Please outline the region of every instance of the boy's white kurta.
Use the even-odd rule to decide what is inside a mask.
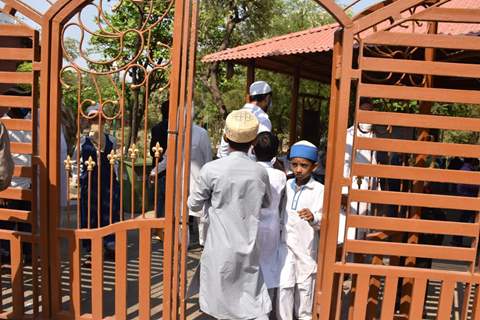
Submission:
[[[300,187],[296,185],[295,179],[291,179],[287,181],[286,192],[286,208],[283,219],[284,231],[282,237],[286,246],[283,247],[282,254],[284,260],[281,274],[280,287],[287,288],[295,287],[295,284],[303,283],[312,275],[316,273],[317,269],[317,260],[318,232],[322,215],[323,204],[324,186],[311,177],[308,183]],[[305,208],[310,209],[314,216],[314,220],[310,223],[300,218],[297,212]]]
[[[280,243],[280,233],[281,229],[280,216],[282,201],[284,194],[286,183],[286,177],[283,172],[274,168],[270,162],[259,162],[267,171],[269,177],[272,200],[270,206],[261,210],[259,232],[260,262],[262,272],[268,289],[279,287],[279,280],[281,267],[278,261],[278,251]]]
[[[260,268],[260,255],[257,240],[261,208],[267,208],[271,203],[270,184],[267,172],[263,167],[248,158],[247,154],[240,152],[232,152],[229,156],[206,164],[201,170],[195,186],[190,195],[188,202],[190,210],[200,210],[205,204],[209,207],[208,216],[210,224],[200,264],[200,306],[202,311],[219,319],[252,319],[265,316],[271,311],[271,303],[265,283]]]

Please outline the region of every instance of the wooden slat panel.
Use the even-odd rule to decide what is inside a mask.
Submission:
[[[0,48],[0,60],[4,60],[27,61],[32,61],[33,59],[33,50],[31,49],[19,48]]]
[[[353,253],[369,254],[391,256],[416,257],[451,260],[458,261],[474,261],[476,254],[476,250],[471,248],[460,248],[440,246],[412,244],[385,242],[361,240],[348,240],[346,243],[346,251]]]
[[[480,104],[480,91],[452,89],[426,88],[420,87],[411,87],[391,85],[359,84],[359,88],[358,92],[360,96],[365,97],[390,99],[413,100],[449,103],[472,104]]]
[[[377,165],[357,163],[355,162],[352,168],[352,176],[372,177],[396,179],[404,180],[437,182],[463,184],[477,184],[480,180],[480,172],[476,171],[454,170],[437,169],[431,168],[412,167],[388,165]]]
[[[33,101],[31,96],[20,96],[4,95],[0,95],[0,106],[3,107],[12,107],[23,108],[27,108],[31,109],[32,103],[33,105]]]
[[[2,118],[0,121],[3,123],[8,130],[19,130],[32,131],[33,125],[33,124],[32,120],[28,119],[6,119]]]
[[[32,199],[32,191],[28,189],[12,188],[8,188],[5,190],[0,192],[0,199],[22,200],[31,201]]]
[[[354,274],[368,274],[372,276],[382,276],[387,277],[391,275],[394,275],[400,278],[422,278],[439,281],[450,281],[454,280],[458,282],[462,282],[476,284],[480,283],[480,274],[473,274],[468,271],[463,272],[446,270],[425,269],[413,267],[397,266],[391,266],[375,265],[374,269],[370,264],[347,263],[338,262],[333,265],[333,272],[337,273]]]
[[[32,176],[32,169],[31,167],[23,166],[15,166],[14,169],[13,176],[18,177],[26,177],[31,178]]]
[[[70,240],[70,260],[71,270],[70,277],[71,297],[70,295],[71,303],[71,311],[75,319],[79,318],[81,314],[81,266],[80,262],[81,243],[76,237]]]
[[[438,208],[460,210],[466,210],[477,211],[480,206],[480,198],[468,197],[451,196],[428,194],[398,192],[384,191],[356,190],[352,190],[350,194],[350,200],[357,202],[398,205],[407,206],[433,208]]]
[[[480,38],[473,36],[449,35],[442,35],[438,34],[434,35],[428,34],[414,34],[410,33],[390,32],[381,31],[374,33],[363,41],[367,45],[379,45],[402,46],[414,47],[435,48],[443,49],[476,50],[480,50]]]
[[[151,228],[141,228],[140,231],[140,241],[139,264],[140,269],[139,272],[139,319],[150,319],[150,310],[151,274],[151,259],[150,255],[151,249]]]
[[[449,143],[426,142],[422,141],[394,139],[371,138],[356,137],[356,150],[369,150],[415,154],[446,156],[455,156],[475,158],[480,158],[480,145],[457,144]]]
[[[439,116],[433,115],[413,114],[390,112],[384,112],[357,110],[357,120],[361,123],[367,123],[381,125],[388,125],[406,127],[428,128],[450,130],[469,131],[480,132],[480,119],[476,118],[455,117]]]
[[[415,74],[426,75],[451,76],[451,77],[480,78],[480,65],[475,64],[442,62],[422,61],[401,59],[375,58],[365,57],[361,59],[361,67],[363,71],[371,71]]]
[[[31,72],[8,72],[0,71],[0,83],[17,84],[32,84],[33,82],[33,73]]]
[[[115,317],[118,319],[126,319],[126,301],[127,293],[126,295],[127,277],[127,235],[126,230],[122,230],[115,233],[116,237],[115,242]]]
[[[353,310],[355,320],[365,320],[366,313],[367,307],[368,294],[369,290],[370,276],[363,274],[358,276],[357,286],[355,294],[354,307],[354,312]]]
[[[32,154],[33,152],[33,147],[31,143],[27,143],[11,142],[10,145],[11,149],[11,153],[26,154]]]
[[[7,221],[11,220],[28,222],[31,218],[31,211],[17,210],[10,209],[0,208],[0,220]]]
[[[395,306],[397,291],[398,277],[394,276],[387,276],[385,282],[384,293],[383,298],[381,314],[381,320],[390,320],[394,318],[393,316],[395,311]]]
[[[0,36],[4,36],[11,37],[15,36],[18,37],[33,37],[34,31],[32,29],[25,25],[17,24],[13,25],[1,24],[0,27]]]
[[[350,215],[347,220],[348,223],[347,227],[361,228],[368,229],[390,231],[398,231],[416,233],[423,233],[447,235],[458,235],[471,237],[475,237],[480,233],[480,228],[478,224],[439,221],[429,220],[407,219],[358,215],[357,215]]]
[[[412,301],[410,307],[410,315],[409,319],[423,319],[423,312],[425,299],[425,295],[427,284],[427,280],[425,279],[415,278],[414,285],[412,297]]]
[[[438,314],[437,319],[450,319],[451,315],[451,309],[453,301],[453,296],[456,284],[456,282],[454,281],[445,281],[442,285],[440,296]]]
[[[23,318],[24,312],[24,297],[23,278],[22,247],[20,239],[18,238],[10,240],[11,269],[12,288],[13,308],[13,319],[19,319]]]
[[[91,244],[92,259],[91,268],[92,287],[91,291],[92,297],[92,315],[94,319],[103,319],[103,242],[101,237],[96,237],[92,239]]]
[[[450,8],[435,7],[420,12],[411,17],[412,20],[427,21],[449,22],[456,23],[480,23],[480,9]]]

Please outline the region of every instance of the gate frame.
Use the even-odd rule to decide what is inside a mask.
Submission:
[[[60,280],[58,237],[58,212],[60,177],[61,167],[58,163],[60,146],[60,130],[61,86],[59,78],[63,56],[61,44],[62,27],[67,21],[91,2],[91,0],[58,0],[43,14],[15,0],[2,0],[5,4],[1,11],[13,16],[18,12],[39,25],[41,29],[41,43],[40,62],[33,65],[34,71],[39,73],[42,79],[39,91],[40,101],[38,140],[39,144],[38,155],[34,156],[40,171],[39,198],[40,223],[42,230],[39,235],[40,253],[42,270],[41,303],[42,307],[41,316],[45,318],[70,318],[70,314],[61,311],[59,278]],[[186,196],[188,192],[188,184],[191,130],[192,120],[191,114],[195,71],[194,67],[197,38],[198,0],[173,0],[175,8],[173,42],[171,53],[173,62],[170,77],[170,109],[168,142],[172,147],[168,148],[168,167],[173,169],[167,172],[166,218],[156,219],[165,231],[163,285],[163,318],[177,319],[179,304],[181,317],[185,316],[186,269],[186,246],[180,244],[186,242],[186,232],[182,233],[183,242],[177,241],[181,223],[183,229],[188,228],[187,219],[181,219],[182,213],[186,211]]]
[[[392,24],[405,20],[400,14],[408,9],[426,2],[422,0],[406,0],[389,2],[385,1],[374,5],[368,10],[351,19],[346,14],[333,0],[314,0],[332,15],[343,28],[335,32],[333,55],[328,137],[328,150],[325,175],[324,212],[325,212],[320,231],[319,247],[317,260],[318,264],[314,304],[314,319],[330,319],[332,314],[332,300],[335,272],[333,268],[336,261],[337,240],[339,220],[339,214],[341,207],[341,193],[342,187],[351,186],[351,179],[343,177],[343,162],[334,160],[344,158],[347,127],[351,95],[352,81],[360,80],[362,68],[355,69],[352,67],[355,37],[360,33],[388,19],[393,20]],[[446,4],[451,0],[433,0],[428,3],[434,5]]]

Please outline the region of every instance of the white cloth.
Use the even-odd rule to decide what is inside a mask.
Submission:
[[[10,143],[32,143],[32,132],[24,130],[8,130]],[[22,154],[12,153],[12,158],[14,162],[15,166],[31,167],[31,154]],[[10,187],[14,188],[29,189],[31,188],[31,178],[25,177],[17,177],[13,176],[11,182]],[[6,119],[12,119],[6,114],[1,118]],[[31,119],[31,115],[30,112],[24,119]]]
[[[206,130],[199,126],[194,124],[192,128],[191,155],[190,180],[190,190],[193,190],[195,182],[200,173],[201,168],[207,163],[211,161],[212,159],[211,141]],[[199,244],[204,246],[208,229],[208,219],[203,212],[209,208],[203,208],[198,211],[189,210],[189,214],[192,216],[197,217],[198,232],[199,238]]]
[[[195,182],[200,173],[201,168],[207,163],[212,160],[211,142],[206,130],[199,126],[194,124],[192,127],[191,154],[190,181],[190,190],[193,190]],[[203,209],[199,211],[194,211],[190,210],[190,215],[198,217],[202,216]]]
[[[251,112],[255,115],[259,122],[259,126],[258,133],[265,132],[265,131],[270,132],[272,131],[272,125],[268,115],[265,111],[256,105],[251,103],[246,103],[242,109],[247,110]],[[221,142],[219,147],[217,151],[217,157],[220,158],[226,157],[229,153],[229,147],[228,143],[224,139],[222,134]]]
[[[297,283],[294,287],[282,288],[278,288],[276,309],[277,309],[276,315],[278,320],[291,320],[295,319],[308,320],[312,319],[313,303],[315,283],[315,273],[301,283]]]
[[[271,311],[271,303],[260,267],[260,255],[257,240],[261,208],[266,208],[270,206],[270,184],[267,172],[263,167],[249,159],[244,152],[232,152],[229,156],[205,164],[202,169],[188,200],[189,208],[194,211],[201,210],[206,204],[208,208],[209,227],[204,249],[200,260],[200,292],[199,297],[200,307],[202,311],[218,319],[250,319],[262,317]]]
[[[281,246],[279,255],[282,263],[282,267],[280,279],[280,287],[293,287],[298,283],[302,283],[313,274],[315,274],[317,269],[317,260],[318,232],[322,216],[324,190],[324,186],[311,177],[308,183],[300,187],[296,186],[295,179],[291,179],[287,181],[286,192],[286,207],[283,216],[283,221],[284,229],[282,233],[283,243],[286,244]],[[310,223],[300,218],[297,212],[306,208],[310,209],[314,216],[314,220]]]
[[[67,188],[69,188],[68,184],[66,171],[64,166],[64,162],[66,159],[68,150],[63,128],[63,126],[61,127],[60,142],[60,160],[59,158],[60,164],[60,179],[61,179],[60,183],[61,187],[60,194],[61,192],[60,199],[60,203],[61,207],[66,207],[67,203]]]
[[[344,174],[343,172],[345,178],[349,178],[351,171],[353,155],[353,147],[355,131],[355,127],[353,126],[347,130],[345,151]],[[355,163],[366,164],[375,164],[376,162],[375,152],[368,150],[356,150]],[[351,176],[352,184],[351,188],[354,189],[369,190],[370,177],[364,177],[359,179],[355,176]],[[351,202],[350,207],[350,214],[357,214],[364,215],[367,213],[369,205],[366,203]],[[341,210],[337,243],[344,243],[346,220],[346,211]],[[357,128],[357,137],[371,138],[375,137],[373,131],[363,132]],[[347,239],[355,239],[356,233],[355,228],[350,228],[347,232]],[[348,187],[342,187],[342,195],[348,195]],[[360,188],[358,183],[358,182],[360,182]]]
[[[283,172],[274,168],[270,162],[257,162],[267,170],[270,182],[270,187],[272,198],[271,205],[267,208],[261,209],[258,240],[260,249],[260,266],[268,289],[279,287],[280,267],[278,253],[280,242],[281,225],[280,220],[280,212],[283,202],[286,183],[286,177]]]

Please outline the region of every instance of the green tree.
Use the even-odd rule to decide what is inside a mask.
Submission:
[[[125,1],[114,10],[105,14],[98,34],[91,37],[89,53],[92,56],[100,56],[107,61],[112,59],[112,63],[94,64],[90,63],[89,68],[101,72],[128,66],[125,77],[122,73],[117,73],[119,83],[125,82],[124,100],[126,109],[129,113],[128,121],[129,135],[126,141],[126,151],[130,144],[135,143],[145,115],[147,101],[153,99],[160,89],[164,89],[168,86],[169,76],[169,71],[165,70],[170,61],[170,51],[173,39],[173,17],[174,11],[170,6],[170,1],[155,0],[151,6],[151,2]],[[130,31],[138,29],[141,33]]]

